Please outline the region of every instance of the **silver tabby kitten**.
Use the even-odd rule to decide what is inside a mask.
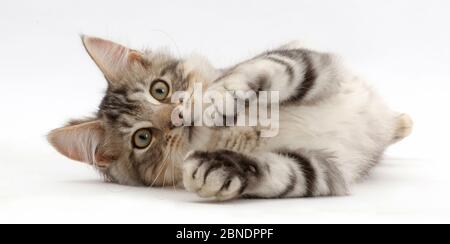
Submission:
[[[71,159],[91,164],[103,174],[107,180],[121,184],[153,186],[178,185],[202,197],[226,200],[244,197],[268,198],[306,197],[348,194],[348,187],[367,173],[378,161],[387,147],[410,134],[413,123],[408,116],[391,111],[365,82],[344,70],[337,58],[332,55],[304,49],[295,42],[265,53],[227,69],[222,70],[212,67],[205,59],[197,57],[177,59],[164,52],[136,51],[106,40],[86,36],[82,38],[88,53],[104,74],[108,82],[108,88],[96,117],[70,122],[67,126],[54,130],[47,138],[58,151]],[[179,128],[172,123],[174,109],[182,105],[192,105],[199,101],[192,99],[181,99],[173,103],[171,96],[179,91],[192,91],[195,82],[201,82],[203,89],[222,92],[233,91],[280,91],[279,134],[273,138],[261,137],[261,127],[234,127],[218,128],[185,126]],[[185,120],[186,111],[179,110],[179,120]]]

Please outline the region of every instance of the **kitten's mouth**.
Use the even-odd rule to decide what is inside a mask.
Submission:
[[[192,141],[194,132],[195,126],[191,125],[192,126],[184,126],[183,128],[185,129],[187,136],[188,142],[190,143]]]

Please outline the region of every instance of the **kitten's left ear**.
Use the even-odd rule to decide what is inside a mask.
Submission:
[[[81,37],[84,47],[93,60],[104,74],[108,81],[113,82],[117,82],[123,79],[133,68],[143,68],[148,65],[143,57],[143,54],[137,51],[128,48],[124,46],[104,39],[82,35]]]
[[[94,164],[101,167],[106,166],[110,163],[105,154],[104,146],[105,136],[105,131],[102,122],[99,120],[87,121],[79,122],[51,131],[48,136],[48,140],[56,150],[70,159],[90,164]]]

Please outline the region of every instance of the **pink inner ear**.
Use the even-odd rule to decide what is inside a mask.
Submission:
[[[136,51],[132,50],[133,51],[130,51],[128,55],[128,59],[130,63],[133,62],[138,62],[142,64],[144,63],[143,60],[142,54]]]
[[[52,131],[48,137],[49,142],[54,146],[56,150],[70,159],[91,164],[95,163],[100,165],[100,163],[97,159],[103,158],[101,150],[98,150],[99,146],[103,143],[104,137],[104,130],[100,121],[91,121],[80,124],[68,126]],[[102,164],[104,164],[106,160],[101,160]]]
[[[129,65],[133,62],[138,61],[142,64],[142,54],[136,51],[127,48],[119,44],[106,40],[94,37],[83,36],[82,38],[85,47],[90,56],[105,75],[110,81],[116,81],[121,79],[123,75],[123,72],[129,69]]]

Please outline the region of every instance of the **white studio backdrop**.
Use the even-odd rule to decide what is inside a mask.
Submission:
[[[450,222],[450,161],[447,156],[450,119],[448,106],[450,102],[450,30],[450,2],[445,0],[340,0],[289,1],[285,0],[169,1],[164,0],[140,1],[107,1],[8,0],[0,2],[0,104],[1,108],[0,131],[0,222],[113,222],[188,223],[192,222],[227,223],[374,222]],[[242,201],[223,204],[205,202],[188,193],[159,189],[134,188],[103,184],[97,174],[87,167],[69,161],[56,153],[44,140],[48,131],[61,125],[69,118],[82,117],[96,111],[106,85],[101,74],[83,50],[79,37],[81,33],[108,38],[136,48],[167,48],[177,55],[185,55],[194,52],[208,56],[216,66],[225,67],[257,53],[295,39],[301,40],[307,46],[340,54],[353,69],[368,79],[395,109],[409,113],[415,121],[415,131],[411,137],[388,150],[382,164],[360,185],[356,186],[352,195],[344,198]]]

